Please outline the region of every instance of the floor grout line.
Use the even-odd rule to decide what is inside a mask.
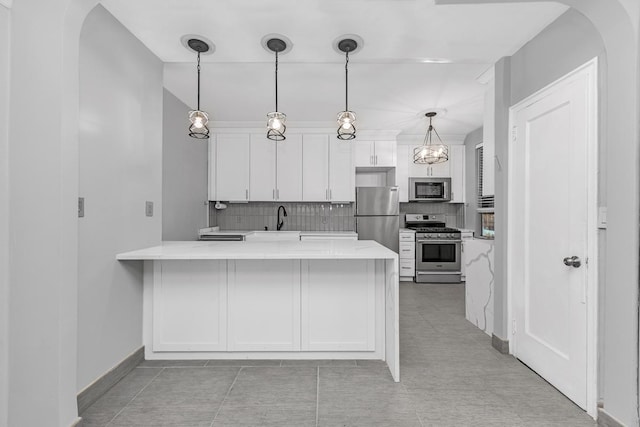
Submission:
[[[160,375],[165,369],[164,366],[147,384],[130,399],[128,403],[124,405],[122,409],[115,415],[112,417],[110,421],[106,424],[107,426],[113,422],[130,404],[134,400]]]
[[[317,377],[316,398],[316,412],[315,423],[316,427],[318,427],[319,419],[319,400],[320,380],[320,375],[319,377],[320,371],[320,366],[318,366],[317,369]]]
[[[236,375],[220,405],[209,427],[213,427],[214,423],[227,398],[231,392],[240,374],[244,367],[240,367]]]

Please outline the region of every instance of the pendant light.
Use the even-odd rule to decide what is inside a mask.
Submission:
[[[353,39],[348,38],[341,40],[338,44],[338,49],[345,53],[345,110],[339,113],[338,112],[337,121],[339,126],[337,132],[337,138],[343,140],[351,140],[356,138],[356,131],[355,124],[356,114],[348,109],[348,74],[349,52],[355,51],[359,44]]]
[[[442,163],[448,161],[448,147],[444,145],[438,133],[432,124],[432,118],[436,116],[437,112],[429,112],[424,115],[429,118],[429,126],[424,140],[423,145],[419,146],[414,149],[414,163],[419,164],[430,164]],[[438,144],[433,144],[432,137],[433,132],[436,135],[439,142]]]
[[[201,53],[209,52],[209,46],[205,41],[198,39],[192,38],[187,40],[187,44],[193,51],[197,52],[197,109],[189,112],[189,121],[191,122],[188,135],[193,138],[200,139],[208,139],[210,131],[207,126],[209,118],[207,113],[201,110],[200,109],[200,57]]]
[[[281,141],[286,139],[285,135],[286,127],[286,115],[283,113],[278,111],[278,54],[284,51],[287,47],[287,43],[282,38],[271,38],[266,41],[266,47],[271,51],[275,53],[275,111],[271,112],[267,114],[267,138],[276,141]]]

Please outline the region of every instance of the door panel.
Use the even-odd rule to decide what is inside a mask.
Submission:
[[[279,201],[302,201],[302,170],[303,158],[302,135],[291,134],[287,136],[286,140],[277,143],[277,191],[276,196]]]
[[[249,171],[250,159],[250,134],[219,134],[216,139],[216,172],[217,200],[232,201],[244,201],[248,200],[248,195],[250,175]]]
[[[590,183],[594,182],[595,170],[589,170],[590,135],[596,135],[591,125],[596,120],[596,108],[589,96],[593,83],[589,74],[583,71],[549,88],[528,103],[512,110],[513,133],[511,146],[510,181],[510,272],[515,329],[513,353],[582,408],[587,408],[587,367],[588,331],[586,295],[588,272],[585,260],[589,254],[588,235],[596,232],[588,228],[588,213],[590,209]],[[577,268],[563,264],[563,258],[579,256],[583,264]]]
[[[328,197],[329,150],[328,135],[303,135],[303,201],[326,201]]]
[[[272,201],[275,199],[276,179],[276,142],[268,139],[265,134],[252,134],[250,142],[250,166],[250,195],[249,199],[252,201]]]

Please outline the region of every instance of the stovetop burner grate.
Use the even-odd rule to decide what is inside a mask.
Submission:
[[[457,229],[446,227],[434,227],[414,226],[409,226],[408,228],[416,231],[417,232],[428,233],[432,232],[435,233],[459,233],[459,230]]]

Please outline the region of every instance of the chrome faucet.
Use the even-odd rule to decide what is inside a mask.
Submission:
[[[278,208],[277,215],[277,230],[280,231],[284,224],[284,220],[283,218],[281,219],[280,213],[282,209],[283,215],[284,218],[285,216],[286,218],[287,214],[286,210],[284,206],[280,205]]]

